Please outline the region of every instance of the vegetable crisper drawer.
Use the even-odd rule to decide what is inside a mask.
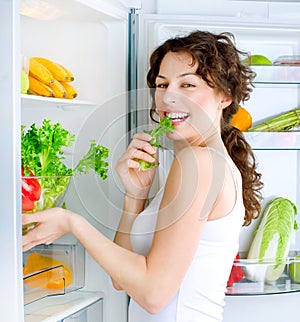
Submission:
[[[23,254],[23,274],[24,296],[24,301],[25,305],[41,298],[52,295],[61,295],[81,288],[84,286],[85,274],[85,253],[84,249],[80,243],[67,245],[63,244],[40,245]]]

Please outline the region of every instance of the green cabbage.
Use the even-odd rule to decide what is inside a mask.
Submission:
[[[248,253],[248,259],[253,259],[257,260],[257,264],[249,265],[247,269],[247,278],[254,281],[264,281],[269,282],[277,280],[281,275],[285,267],[285,261],[288,255],[293,229],[298,229],[295,217],[297,210],[295,204],[288,199],[280,197],[278,197],[271,200],[266,206],[262,214],[261,222],[254,234],[254,237]]]

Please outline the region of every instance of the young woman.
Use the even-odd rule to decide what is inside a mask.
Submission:
[[[244,54],[235,47],[232,35],[227,33],[218,35],[207,32],[196,31],[189,35],[168,40],[156,49],[152,55],[147,79],[153,98],[152,119],[157,112],[159,118],[170,117],[175,128],[168,136],[174,143],[174,158],[164,186],[145,209],[145,205],[155,174],[155,168],[145,171],[139,171],[139,160],[155,162],[156,149],[150,145],[150,135],[145,133],[136,134],[115,168],[125,188],[124,210],[114,242],[106,238],[78,214],[58,208],[30,215],[23,215],[23,224],[37,222],[38,226],[23,237],[24,251],[38,244],[48,244],[67,233],[73,233],[92,256],[110,275],[116,288],[125,290],[131,298],[129,309],[129,322],[151,321],[156,322],[188,322],[221,321],[227,282],[233,261],[238,249],[239,234],[242,225],[249,225],[252,219],[259,215],[262,183],[256,169],[255,158],[242,133],[230,125],[232,116],[237,112],[238,104],[248,99],[254,75],[248,67],[241,64],[239,55]]]

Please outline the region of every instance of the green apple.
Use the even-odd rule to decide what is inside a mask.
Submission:
[[[21,94],[26,94],[29,88],[29,81],[27,73],[23,70],[21,70]]]
[[[300,255],[296,255],[298,256],[295,256],[295,259],[299,260],[299,261],[291,263],[289,268],[289,272],[291,279],[295,282],[300,283]]]
[[[242,62],[247,65],[272,65],[272,63],[266,56],[260,55],[252,55],[242,61]]]

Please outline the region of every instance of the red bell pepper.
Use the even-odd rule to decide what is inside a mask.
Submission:
[[[227,287],[231,286],[235,283],[241,281],[244,276],[244,273],[241,267],[233,264],[229,278],[227,282]],[[238,252],[234,260],[239,260],[240,258],[239,254]]]
[[[34,202],[39,200],[40,198],[42,189],[37,179],[33,177],[35,176],[34,175],[30,170],[30,173],[28,177],[26,176],[25,178],[24,170],[23,166],[21,169],[22,177],[22,210],[25,211],[30,211],[34,209]]]

